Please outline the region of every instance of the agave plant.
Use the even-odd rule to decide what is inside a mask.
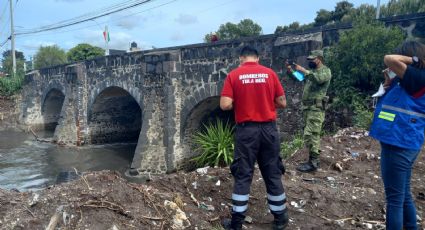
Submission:
[[[226,166],[230,165],[233,160],[234,142],[233,136],[234,126],[232,126],[228,123],[224,124],[222,121],[217,119],[216,123],[211,123],[208,125],[204,125],[204,131],[197,131],[194,135],[195,150],[201,154],[193,159],[199,167],[207,166]]]

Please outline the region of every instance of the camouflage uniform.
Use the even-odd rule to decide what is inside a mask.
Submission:
[[[303,106],[302,108],[303,110],[305,125],[304,130],[304,140],[309,150],[310,158],[318,158],[319,154],[320,142],[320,135],[325,115],[325,105],[327,101],[326,93],[330,83],[331,77],[331,71],[327,66],[323,65],[320,68],[305,72],[306,80],[307,80],[304,87],[302,100]]]

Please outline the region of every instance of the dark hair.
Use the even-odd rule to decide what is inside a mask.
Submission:
[[[249,46],[245,46],[241,49],[240,54],[241,58],[243,56],[253,56],[257,57],[259,56],[258,51],[253,47]]]
[[[411,56],[416,56],[423,61],[425,61],[425,45],[419,42],[412,40],[411,40],[403,42],[399,47],[396,48],[395,53],[401,55],[408,56],[413,57]]]

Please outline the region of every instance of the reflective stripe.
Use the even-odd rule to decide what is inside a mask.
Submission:
[[[388,109],[399,112],[420,117],[425,118],[425,114],[412,111],[396,107],[388,105],[383,105],[382,108],[384,109]]]
[[[233,205],[233,211],[236,212],[245,212],[247,210],[248,206],[248,205],[241,206],[237,206]]]
[[[268,200],[273,201],[282,201],[286,199],[286,197],[285,193],[282,194],[277,196],[273,196],[269,194],[267,194],[267,196]]]
[[[394,121],[394,117],[393,117],[386,115],[380,113],[378,117],[379,118],[390,121],[392,121],[390,122]]]
[[[249,194],[246,195],[232,194],[232,200],[239,201],[248,201],[249,197]]]
[[[269,207],[271,211],[282,211],[286,209],[286,205],[285,204],[283,205],[278,206],[274,205],[270,205],[269,203]]]
[[[389,113],[384,111],[380,111],[380,115],[382,115],[394,118],[396,115],[397,114]]]

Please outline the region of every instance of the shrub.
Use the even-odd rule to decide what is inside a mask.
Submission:
[[[217,120],[214,124],[204,125],[206,131],[199,131],[195,133],[194,138],[195,147],[195,151],[202,153],[193,159],[199,167],[207,166],[225,166],[230,165],[233,160],[234,143],[233,134],[234,127],[228,123],[224,124],[221,120]]]
[[[360,128],[365,129],[369,129],[372,122],[373,116],[373,112],[361,103],[355,102],[354,105],[354,116],[353,118],[354,122],[354,126]]]
[[[0,78],[0,95],[3,96],[10,96],[18,92],[22,87],[22,85],[24,77],[24,73],[18,73],[13,76]]]
[[[292,141],[285,141],[281,143],[281,155],[283,159],[286,159],[290,157],[298,150],[303,148],[304,146],[304,140],[302,134],[299,133],[295,135]]]

